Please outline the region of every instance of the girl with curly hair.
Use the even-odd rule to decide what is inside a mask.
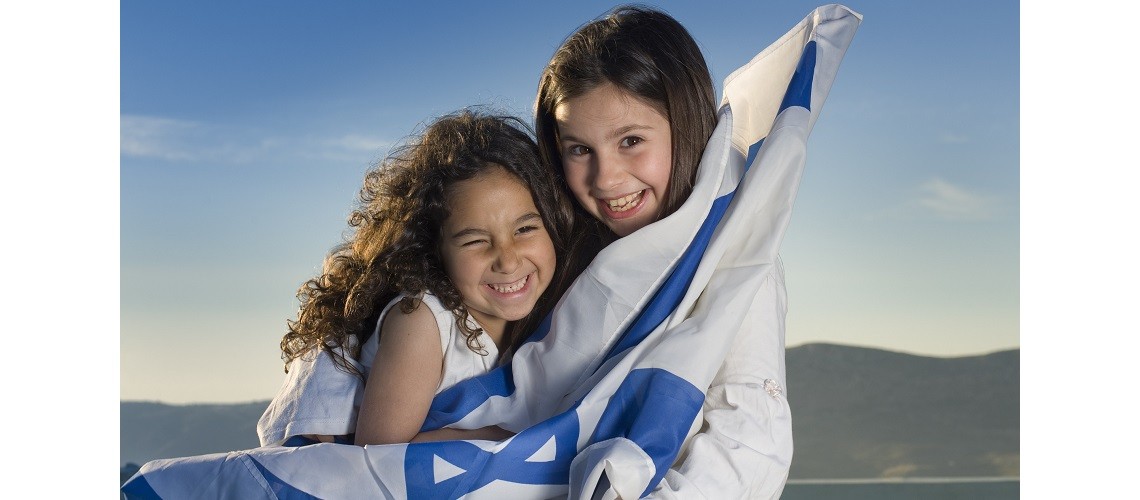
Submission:
[[[503,439],[511,434],[494,426],[481,429],[419,432],[434,395],[461,380],[486,372],[504,360],[552,306],[562,288],[556,263],[567,247],[565,239],[571,219],[570,204],[553,183],[526,126],[517,119],[463,111],[440,118],[366,174],[357,209],[350,215],[351,236],[328,254],[321,275],[304,283],[297,294],[302,306],[281,343],[286,369],[298,357],[328,353],[340,370],[366,380],[355,429],[355,442],[361,445],[449,439]]]

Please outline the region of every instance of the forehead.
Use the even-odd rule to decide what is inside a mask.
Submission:
[[[447,189],[446,202],[451,209],[452,215],[449,221],[457,216],[474,217],[508,208],[514,211],[536,210],[530,191],[523,181],[500,166],[496,165],[484,170],[470,179],[455,182]]]
[[[579,96],[565,100],[554,109],[554,116],[560,130],[580,128],[617,127],[633,123],[646,125],[657,124],[663,121],[667,124],[664,114],[649,102],[610,83],[604,83]]]

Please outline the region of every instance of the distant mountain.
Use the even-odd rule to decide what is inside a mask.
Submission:
[[[153,459],[177,457],[231,451],[257,447],[259,443],[256,432],[256,423],[268,405],[268,401],[233,404],[207,404],[173,405],[154,402],[136,402],[122,401],[120,412],[120,463],[132,463],[140,465]]]
[[[1019,349],[979,356],[941,358],[912,355],[876,349],[826,344],[809,344],[786,350],[788,377],[787,396],[792,408],[795,453],[790,474],[792,479],[837,478],[1019,476]],[[121,402],[121,463],[140,464],[153,459],[205,454],[257,447],[255,424],[268,403],[169,405],[159,402]]]
[[[881,350],[828,344],[810,344],[786,350],[789,403],[792,409],[795,449],[790,478],[946,477],[1019,476],[1020,350],[1007,350],[986,355],[950,358],[925,357]]]

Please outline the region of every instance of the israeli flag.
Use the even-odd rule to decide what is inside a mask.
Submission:
[[[519,433],[504,441],[452,441],[359,447],[328,442],[299,447],[269,446],[240,451],[147,462],[121,489],[126,498],[295,499],[515,498],[592,497],[600,482],[622,498],[643,497],[654,490],[674,463],[686,439],[698,432],[705,393],[725,358],[764,277],[773,272],[805,163],[806,141],[831,86],[841,60],[862,18],[840,4],[822,6],[725,80],[718,125],[705,150],[691,197],[674,214],[620,239],[602,251],[508,365],[454,386],[436,396],[424,429],[500,426]],[[764,397],[781,398],[779,384],[774,381]]]

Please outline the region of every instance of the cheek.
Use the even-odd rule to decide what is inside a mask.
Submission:
[[[537,267],[541,274],[548,276],[553,272],[556,264],[556,255],[553,243],[548,233],[540,237],[536,236],[528,239],[521,243],[520,249],[528,259]]]
[[[562,172],[567,184],[571,190],[576,194],[582,191],[586,188],[586,174],[582,168],[570,165],[564,164]]]
[[[663,189],[668,185],[670,178],[672,169],[671,152],[667,151],[663,153],[659,154],[655,160],[651,165],[651,171],[646,174],[658,188]]]
[[[553,242],[548,238],[546,238],[544,248],[545,258],[548,268],[548,272],[553,273],[557,264],[557,260],[556,253]]]
[[[534,262],[539,271],[540,281],[542,288],[539,293],[544,293],[552,282],[557,269],[557,259],[553,243],[549,238],[544,238],[545,241],[537,245],[536,252],[534,256]]]
[[[590,187],[588,183],[588,174],[576,169],[569,169],[564,172],[567,185],[575,199],[583,206],[589,208],[592,204],[590,193]]]
[[[458,252],[441,252],[441,259],[443,267],[445,273],[457,288],[467,284],[470,280],[470,270],[475,268],[474,264],[471,260],[469,256],[465,257]]]

